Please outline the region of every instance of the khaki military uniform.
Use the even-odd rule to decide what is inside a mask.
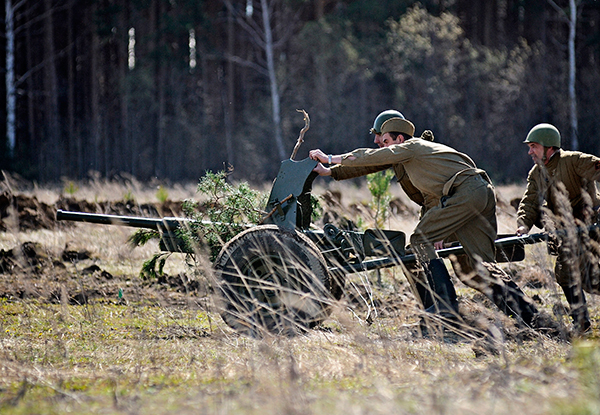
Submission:
[[[431,301],[431,295],[429,291],[426,276],[423,269],[417,262],[413,264],[407,265],[405,275],[417,299],[425,309]],[[433,199],[426,201],[424,196],[414,185],[405,171],[403,165],[396,165],[394,171],[398,182],[409,199],[421,206],[421,217],[425,214],[429,208],[433,207],[437,202]],[[337,180],[343,180],[367,175],[393,167],[393,165],[361,167],[351,167],[338,165],[332,169],[332,176]],[[468,260],[465,264],[464,255],[460,255],[459,260],[461,264],[461,269],[468,270]],[[432,139],[427,141],[433,141]]]
[[[597,220],[597,212],[600,205],[600,199],[595,182],[600,180],[600,158],[580,152],[566,151],[560,149],[551,156],[546,166],[535,165],[528,174],[526,191],[519,205],[517,223],[530,229],[534,226],[558,229],[572,228],[576,226],[586,227]],[[580,275],[583,289],[591,293],[600,294],[600,288],[597,245],[589,237],[585,231],[576,241],[558,238],[556,248],[552,252],[558,255],[555,268],[556,281],[564,288],[579,282],[577,280]],[[548,216],[542,213],[549,212]]]
[[[372,166],[366,166],[352,167],[337,165],[331,173],[335,180],[344,180],[363,176],[385,170],[394,167],[395,176],[398,182],[407,196],[414,202],[423,208],[422,213],[434,206],[438,202],[434,199],[426,200],[423,194],[413,185],[402,164],[397,165],[389,164],[390,165]],[[429,130],[425,130],[419,139],[431,142],[434,142],[434,134]]]
[[[485,171],[478,169],[471,158],[443,144],[412,138],[400,144],[378,149],[358,149],[343,155],[341,164],[331,168],[331,176],[337,180],[360,176],[388,168],[394,169],[397,179],[412,191],[421,195],[423,204],[428,207],[415,229],[410,239],[421,263],[437,258],[433,244],[437,241],[457,238],[470,260],[470,268],[479,271],[457,273],[459,278],[469,286],[483,292],[490,297],[495,296],[496,305],[503,302],[506,293],[505,287],[515,291],[521,308],[527,307],[530,303],[510,278],[495,262],[495,239],[497,235],[497,225],[495,213],[496,203],[494,189]],[[506,306],[500,306],[506,311]]]
[[[336,180],[344,180],[364,176],[394,167],[394,172],[397,180],[408,197],[414,202],[423,207],[428,208],[433,206],[437,203],[435,199],[426,200],[422,193],[414,185],[405,171],[402,165],[393,166],[392,163],[388,165],[374,166],[368,166],[350,167],[342,165],[337,165],[331,169],[332,177]]]
[[[391,167],[404,187],[412,191],[411,198],[422,197],[422,204],[428,207],[411,238],[411,243],[424,260],[436,258],[433,242],[445,239],[455,233],[470,257],[479,256],[480,260],[493,261],[495,257],[494,242],[496,235],[495,200],[493,189],[485,172],[477,168],[475,164],[468,156],[442,144],[413,138],[400,144],[378,149],[359,149],[343,155],[341,164],[331,169],[333,178],[339,180],[369,173]],[[466,232],[463,228],[478,228],[477,231]]]

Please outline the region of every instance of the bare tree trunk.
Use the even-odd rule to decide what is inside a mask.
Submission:
[[[493,1],[489,0],[484,2],[482,11],[483,15],[482,42],[486,46],[496,46],[497,24],[497,5],[495,0]]]
[[[14,11],[17,6],[13,7],[11,0],[5,0],[5,25],[6,47],[6,73],[5,77],[6,89],[6,127],[8,154],[9,158],[13,159],[16,143],[16,89],[15,84],[14,53],[14,40],[15,36],[14,29]]]
[[[206,57],[206,53],[200,53],[201,75],[201,82],[202,86],[201,95],[202,95],[201,100],[203,107],[208,108],[212,105],[208,87],[210,83],[209,70],[210,65]],[[211,140],[207,140],[207,142],[201,142],[200,161],[202,166],[210,165],[210,160],[208,148],[208,143]],[[209,131],[210,127],[210,123],[208,121],[209,118],[206,113],[202,118],[202,129],[205,131]]]
[[[133,95],[132,91],[131,82],[127,82],[128,105],[127,112],[127,123],[126,128],[128,133],[129,147],[128,145],[129,157],[129,161],[131,165],[130,170],[131,175],[135,177],[138,171],[138,152],[139,150],[136,130],[134,127],[134,123],[137,119],[138,114],[136,111],[137,105],[129,105],[130,99],[133,99]],[[127,40],[133,44],[128,44],[128,66],[129,74],[138,65],[137,60],[138,49],[137,40],[138,32],[134,26],[131,32],[128,31],[129,36],[129,40]],[[129,58],[132,58],[132,63],[129,62]],[[130,46],[133,50],[129,50]],[[130,52],[133,56],[129,56]]]
[[[73,24],[73,8],[75,4],[74,0],[70,0],[68,6],[68,80],[68,101],[67,105],[68,117],[68,130],[67,135],[69,143],[68,149],[69,149],[68,165],[72,171],[74,165],[75,174],[79,175],[81,170],[80,164],[81,162],[80,154],[81,150],[80,135],[75,132],[75,83],[74,60],[73,51],[74,47]]]
[[[166,109],[166,87],[167,79],[166,72],[167,72],[165,60],[164,56],[158,56],[156,66],[157,96],[158,103],[157,124],[157,134],[155,168],[155,175],[160,178],[166,173],[166,159],[167,154],[166,149],[166,121],[165,117]],[[159,1],[156,6],[157,8],[158,30],[162,29],[163,24],[160,20],[166,12],[164,6],[164,2]],[[160,36],[158,45],[159,49],[163,40]]]
[[[233,146],[233,138],[232,136],[234,115],[233,112],[234,107],[235,87],[234,64],[232,60],[227,60],[227,73],[225,78],[227,83],[227,96],[223,103],[225,131],[225,140],[227,156],[227,162],[232,165],[235,165],[235,156]],[[234,17],[231,9],[228,7],[227,38],[227,45],[229,56],[233,56],[234,54],[235,42]]]
[[[36,141],[36,135],[37,131],[36,126],[36,97],[35,99],[33,76],[28,76],[26,80],[27,86],[28,127],[29,141],[30,148],[37,148]],[[25,29],[25,32],[27,44],[27,52],[26,56],[27,62],[27,68],[28,70],[33,67],[33,55],[32,50],[33,44],[31,38],[31,28],[28,24]],[[39,152],[37,152],[38,162],[38,166],[41,162]]]
[[[571,150],[578,150],[579,145],[578,140],[578,120],[575,84],[576,80],[575,42],[577,18],[577,5],[575,0],[569,0],[570,9],[569,22],[569,38],[568,42],[569,60],[569,84],[568,89],[569,93],[570,109],[571,139]]]
[[[48,179],[59,179],[63,169],[63,161],[61,155],[62,144],[60,138],[60,132],[58,106],[58,84],[55,60],[54,33],[54,26],[51,0],[45,0],[46,14],[44,21],[45,36],[44,37],[45,48],[44,53],[46,65],[44,72],[45,76],[45,111],[47,118],[47,139],[48,145],[45,150],[47,155],[45,167]]]
[[[576,85],[576,65],[575,46],[577,19],[578,7],[581,1],[579,0],[569,0],[569,14],[567,15],[565,11],[556,4],[555,0],[547,0],[550,5],[558,12],[560,17],[567,22],[569,29],[569,33],[567,46],[568,50],[568,65],[569,69],[568,80],[569,112],[571,131],[571,150],[578,150],[579,146],[578,139],[578,126],[577,101],[575,85]]]
[[[166,165],[166,120],[165,116],[166,108],[166,98],[165,94],[166,84],[166,70],[164,62],[159,62],[157,72],[157,92],[158,96],[157,131],[157,149],[156,156],[155,173],[157,177],[161,178],[165,175],[167,166]]]
[[[120,88],[119,97],[120,121],[119,131],[120,137],[117,141],[115,156],[116,160],[115,165],[119,169],[123,171],[128,171],[128,158],[126,155],[129,139],[129,120],[128,97],[128,92],[126,82],[128,66],[129,26],[128,28],[129,12],[129,2],[124,0],[123,5],[124,10],[121,11],[119,19],[118,62],[118,66],[117,71]]]
[[[263,23],[265,34],[265,49],[267,60],[267,67],[271,93],[272,107],[273,114],[272,112],[275,140],[279,157],[282,160],[286,158],[285,150],[283,143],[281,127],[280,100],[276,75],[274,59],[274,53],[273,36],[270,21],[270,14],[267,2],[267,0],[261,0],[262,16]]]
[[[101,128],[100,101],[100,95],[98,79],[99,63],[99,40],[95,25],[91,25],[92,31],[91,35],[90,60],[90,75],[91,115],[90,113],[91,120],[90,133],[93,150],[92,165],[93,169],[98,170],[100,167],[101,136],[100,132]],[[96,8],[94,5],[92,11],[92,17],[96,12]]]
[[[315,18],[317,21],[321,20],[324,16],[324,11],[326,3],[326,0],[315,0]]]

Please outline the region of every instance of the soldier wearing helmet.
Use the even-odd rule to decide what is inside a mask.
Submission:
[[[495,241],[497,230],[495,211],[496,205],[494,189],[486,172],[478,168],[470,157],[442,144],[414,137],[415,126],[402,116],[394,116],[389,110],[377,116],[372,131],[378,137],[375,142],[382,145],[379,149],[360,148],[348,153],[339,155],[328,155],[318,149],[309,151],[309,157],[320,162],[314,170],[322,176],[331,176],[338,181],[392,168],[398,178],[406,177],[422,197],[427,208],[416,227],[410,240],[434,294],[432,299],[420,294],[427,311],[440,313],[443,317],[458,316],[458,305],[454,288],[447,269],[435,250],[435,242],[452,239],[460,241],[469,259],[468,268],[457,274],[465,284],[484,293],[505,313],[521,318],[528,324],[534,323],[538,311],[531,301],[495,262]],[[486,272],[468,272],[482,268],[477,265],[484,265]],[[334,166],[326,168],[321,162]]]
[[[541,162],[545,164],[550,157],[557,151],[560,149],[561,141],[560,133],[557,128],[550,124],[543,123],[537,125],[530,130],[524,142],[529,145],[529,150],[528,154],[532,157],[533,161],[537,164]]]
[[[405,119],[402,113],[396,110],[385,110],[376,117],[374,121],[373,126],[370,130],[370,133],[374,135],[374,143],[378,145],[379,147],[383,147],[383,144],[381,142],[381,128],[384,122],[392,118],[398,118]]]
[[[528,153],[535,162],[527,177],[527,186],[518,208],[516,233],[520,235],[528,233],[533,226],[544,227],[548,230],[576,228],[587,229],[587,226],[597,221],[598,209],[600,205],[600,197],[595,184],[600,180],[600,158],[589,154],[561,149],[561,138],[559,130],[551,124],[543,123],[535,126],[530,130],[524,142],[529,148]],[[591,330],[591,325],[584,292],[600,294],[600,276],[599,259],[594,253],[597,249],[590,245],[596,245],[589,237],[595,234],[584,232],[575,238],[555,237],[549,245],[550,251],[557,256],[555,267],[555,279],[561,287],[569,304],[570,312],[574,324],[573,329],[577,335]]]

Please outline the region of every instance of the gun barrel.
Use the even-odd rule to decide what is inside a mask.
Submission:
[[[57,210],[56,217],[57,220],[62,220],[84,222],[92,223],[96,224],[115,225],[152,229],[158,231],[173,230],[177,227],[179,223],[185,221],[185,219],[173,218],[165,218],[161,219],[153,218],[133,217],[105,214],[97,214]]]

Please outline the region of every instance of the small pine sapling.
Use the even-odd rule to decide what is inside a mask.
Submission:
[[[245,181],[235,185],[228,183],[227,178],[231,171],[220,171],[215,173],[208,171],[200,180],[197,190],[204,201],[186,200],[183,204],[183,211],[186,217],[193,220],[176,231],[179,238],[183,240],[188,252],[200,252],[204,247],[208,247],[210,260],[214,260],[225,243],[250,226],[258,224],[265,212],[260,208],[266,204],[266,195],[252,189]],[[144,263],[140,275],[144,279],[162,276],[165,264],[171,253],[162,252],[156,254],[149,260]],[[153,239],[160,239],[160,233],[154,230],[140,229],[130,237],[129,242],[135,246],[141,246]]]
[[[369,190],[372,196],[372,200],[369,204],[369,207],[375,211],[375,222],[377,228],[383,228],[386,220],[388,219],[389,213],[389,204],[392,198],[390,191],[390,183],[394,173],[388,169],[386,170],[370,174],[366,176]]]

